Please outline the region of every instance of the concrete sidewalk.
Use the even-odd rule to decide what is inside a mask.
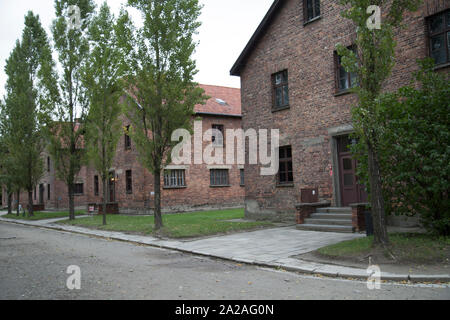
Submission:
[[[360,279],[367,279],[369,275],[365,269],[304,261],[291,257],[316,250],[321,247],[347,240],[365,236],[366,235],[308,231],[298,230],[294,227],[283,227],[247,232],[243,232],[235,234],[188,241],[164,240],[149,236],[130,235],[119,232],[103,231],[73,226],[56,224],[56,222],[67,219],[63,218],[37,221],[25,221],[3,218],[0,212],[0,221],[81,234],[109,239],[136,243],[215,258],[230,260],[235,262],[275,268],[280,268],[285,270],[327,276]],[[444,282],[450,282],[450,275],[446,274],[442,275],[397,274],[381,272],[381,280],[400,281],[427,282],[437,281]]]

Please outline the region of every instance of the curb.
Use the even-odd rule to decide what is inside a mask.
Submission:
[[[141,241],[121,238],[114,236],[108,237],[108,236],[87,232],[66,229],[61,226],[27,223],[21,221],[17,221],[0,217],[0,221],[20,225],[35,227],[49,230],[53,230],[88,236],[102,239],[106,239],[123,242],[148,246],[161,249],[172,250],[180,252],[238,263],[274,269],[282,269],[288,271],[318,276],[322,276],[336,278],[348,278],[358,280],[367,280],[369,275],[365,269],[360,269],[349,267],[331,265],[304,261],[304,266],[299,266],[281,262],[266,262],[216,255],[201,251],[191,250],[154,243],[148,243]],[[439,282],[450,283],[450,275],[421,275],[385,273],[381,272],[381,281],[401,282],[406,281],[414,283],[428,283]],[[91,230],[80,227],[76,227],[80,229]],[[340,272],[339,269],[346,269]]]

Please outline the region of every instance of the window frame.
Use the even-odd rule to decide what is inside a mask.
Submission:
[[[271,78],[272,92],[272,110],[275,111],[286,109],[290,107],[289,77],[289,73],[287,68],[278,72],[272,74]],[[281,105],[277,105],[277,89],[278,89],[281,88],[282,99]],[[281,80],[280,84],[276,84],[276,77],[281,74]],[[286,100],[285,91],[285,87],[287,87],[287,98]],[[283,74],[285,74],[285,81],[283,81]]]
[[[334,54],[335,76],[335,94],[345,93],[357,86],[357,82],[355,85],[352,85],[352,75],[353,73],[357,80],[357,74],[350,72],[345,71],[347,76],[346,79],[348,83],[348,88],[342,88],[340,87],[340,83],[341,75],[340,77],[341,67],[345,69],[341,64],[340,61],[341,57],[336,50],[335,52],[334,50]],[[356,51],[356,47],[354,45],[350,45],[352,46],[346,47],[351,50]]]
[[[229,169],[210,169],[210,187],[229,187],[230,185]],[[223,173],[227,173],[223,175],[222,176]]]
[[[449,39],[447,34],[450,34],[450,21],[446,21],[450,19],[450,9],[445,10],[427,17],[426,18],[427,38],[428,56],[434,60],[437,67],[444,65],[450,64],[450,46]],[[443,34],[444,40],[444,45],[446,58],[444,62],[438,64],[432,56],[432,39]],[[443,27],[441,31],[436,32],[432,33],[431,30],[431,20],[432,20],[439,16],[443,16]]]
[[[126,128],[126,132],[124,136],[125,138],[124,145],[125,143],[125,150],[131,150],[131,138],[128,134],[130,127],[130,125],[129,125],[124,128]]]
[[[164,182],[164,189],[174,189],[185,188],[187,187],[186,180],[186,170],[184,169],[165,169],[164,172],[163,176]]]
[[[304,24],[307,24],[316,20],[320,18],[322,14],[322,10],[320,0],[303,0],[303,6],[304,20]],[[313,17],[309,18],[308,15],[308,1],[311,1],[312,3],[313,13]],[[317,15],[316,8],[316,2],[319,2],[319,12]]]
[[[94,177],[94,196],[99,196],[99,177],[100,176],[96,175]]]
[[[126,170],[125,176],[126,188],[126,193],[128,194],[132,194],[133,192],[133,183],[132,174],[132,170]]]
[[[279,162],[279,171],[277,177],[277,184],[282,186],[285,185],[293,185],[294,183],[293,161],[292,150],[292,145],[288,145],[286,146],[279,147],[279,155],[280,153]],[[286,171],[282,173],[281,166],[282,162],[286,164]],[[285,181],[280,181],[283,174],[284,174]],[[289,158],[288,156],[288,152],[286,152],[290,149],[291,156]],[[293,174],[292,175],[292,180],[289,180],[289,173]],[[284,150],[283,154],[284,153],[285,157],[281,157],[281,151]],[[289,163],[291,163],[292,171],[289,171]]]
[[[243,186],[241,187],[245,186],[245,171],[244,169],[240,169],[240,186]]]
[[[214,147],[224,147],[225,145],[225,129],[223,124],[212,124],[212,135],[211,139]],[[217,130],[221,132],[222,136],[222,143],[218,143],[221,141],[216,141],[215,130]]]
[[[74,186],[74,191],[73,189],[74,196],[80,196],[84,195],[84,183],[75,183]],[[81,192],[78,192],[80,191],[76,189],[80,186],[81,186]]]

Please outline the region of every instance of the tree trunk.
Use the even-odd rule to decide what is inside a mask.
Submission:
[[[8,189],[7,194],[7,198],[8,214],[11,215],[12,213],[12,194]]]
[[[28,217],[30,217],[34,216],[33,207],[33,192],[32,190],[28,190]]]
[[[75,220],[74,203],[74,187],[73,183],[70,183],[68,186],[69,207],[69,220]]]
[[[371,192],[371,205],[373,221],[374,235],[374,245],[377,246],[382,245],[380,246],[386,247],[389,243],[388,235],[387,231],[386,218],[382,188],[380,168],[378,160],[378,156],[371,143],[368,143],[368,161],[369,177]]]
[[[105,175],[102,180],[103,190],[103,225],[106,225],[107,223],[106,219],[107,209],[107,175]]]
[[[154,210],[154,214],[155,230],[160,230],[163,226],[163,224],[161,212],[161,179],[161,173],[162,172],[158,171],[154,173],[154,193],[155,191],[154,205],[155,209]]]

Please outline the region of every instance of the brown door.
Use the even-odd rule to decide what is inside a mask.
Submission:
[[[115,202],[115,173],[113,170],[110,174],[108,182],[108,202],[112,203]]]
[[[353,203],[363,202],[367,201],[367,194],[364,186],[359,184],[356,174],[357,162],[352,157],[352,155],[348,146],[352,143],[346,135],[342,137],[338,138],[339,165],[341,198],[343,206],[348,206]]]

